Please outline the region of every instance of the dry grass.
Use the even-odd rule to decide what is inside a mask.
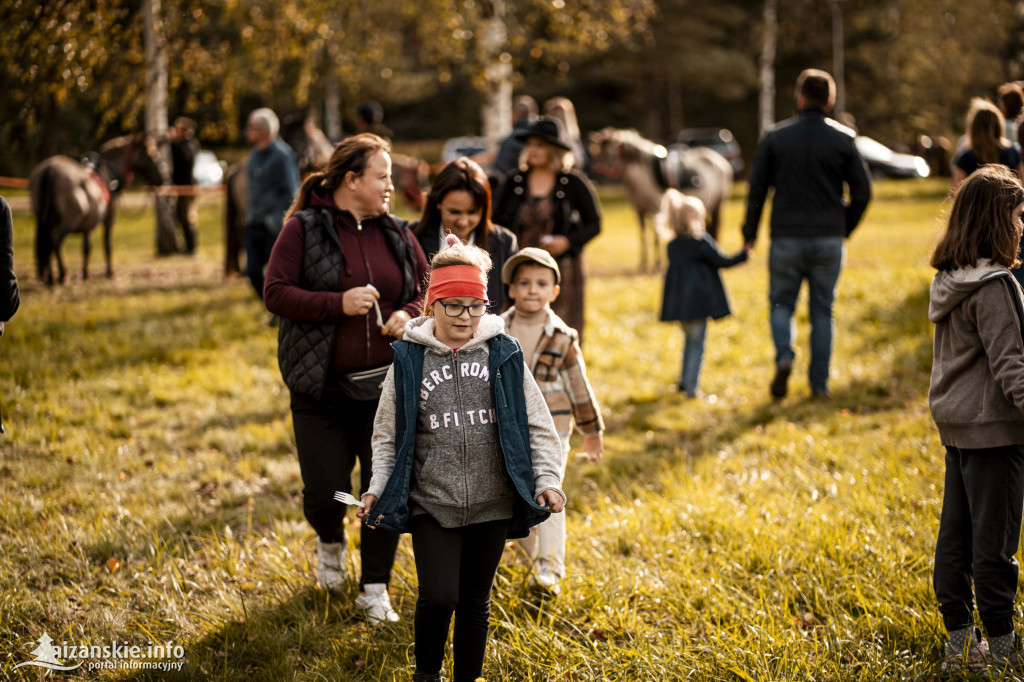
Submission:
[[[942,454],[926,406],[930,349],[926,258],[940,226],[944,186],[928,182],[881,185],[864,225],[853,238],[840,288],[831,403],[808,402],[805,311],[799,317],[800,336],[791,397],[777,404],[767,400],[772,356],[767,320],[766,238],[751,263],[724,273],[735,315],[710,326],[700,400],[688,401],[670,390],[680,366],[681,331],[655,321],[661,295],[660,276],[634,272],[638,256],[634,220],[615,188],[603,191],[607,228],[589,250],[587,363],[609,425],[605,463],[572,465],[567,479],[571,582],[558,600],[539,602],[526,588],[526,571],[509,556],[497,579],[486,676],[492,680],[904,680],[936,677],[942,630],[930,588],[931,557],[941,497]],[[415,579],[408,539],[403,540],[392,595],[404,621],[394,629],[367,630],[347,596],[330,596],[314,586],[315,537],[303,519],[287,395],[276,366],[276,335],[244,280],[221,278],[220,207],[214,200],[203,205],[200,255],[154,260],[151,215],[128,212],[116,228],[115,279],[78,281],[78,241],[70,238],[66,250],[73,281],[63,289],[45,290],[31,276],[31,217],[16,216],[16,249],[25,302],[0,343],[0,391],[8,432],[0,441],[0,670],[13,679],[34,678],[35,668],[20,668],[44,630],[59,643],[175,641],[186,648],[182,673],[134,673],[139,679],[320,680],[409,680]],[[738,249],[742,206],[737,198],[726,210],[724,245]],[[128,677],[134,674],[78,671],[65,677]]]

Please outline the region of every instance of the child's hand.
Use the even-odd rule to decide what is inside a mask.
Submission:
[[[561,495],[556,491],[552,489],[547,489],[535,498],[537,502],[541,507],[548,507],[549,512],[556,513],[562,512],[564,507],[564,501]]]
[[[367,493],[362,496],[361,501],[363,503],[363,507],[357,507],[356,512],[356,516],[359,518],[369,517],[373,507],[376,503],[378,498],[375,496]],[[372,528],[374,526],[368,526]]]
[[[600,432],[585,436],[583,443],[583,449],[586,453],[590,462],[595,463],[601,461],[603,454],[603,434]]]
[[[404,328],[406,323],[412,319],[410,314],[404,310],[396,310],[390,315],[388,320],[381,329],[381,335],[394,337],[400,340],[404,335]]]

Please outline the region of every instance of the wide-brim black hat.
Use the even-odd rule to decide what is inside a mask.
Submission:
[[[555,119],[547,117],[543,117],[536,120],[526,129],[520,132],[516,133],[515,138],[521,140],[525,140],[529,138],[535,138],[567,151],[572,149],[566,138],[562,125]]]

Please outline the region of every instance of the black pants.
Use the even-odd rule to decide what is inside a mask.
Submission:
[[[368,488],[371,476],[371,437],[378,401],[352,401],[335,389],[327,388],[320,400],[299,394],[292,394],[291,404],[296,442],[303,485],[303,504],[305,516],[324,543],[345,542],[344,519],[347,507],[333,499],[335,491],[352,492],[351,475],[357,460],[360,465],[360,493]],[[360,525],[360,544],[362,571],[360,585],[388,583],[399,539],[399,534]]]
[[[1014,602],[1018,580],[1018,564],[1014,557],[1019,545],[1024,497],[1024,446],[1013,445],[988,449],[961,449],[947,446],[944,496],[936,550],[933,583],[943,621],[948,632],[971,625],[974,605],[972,578],[980,616],[988,635],[994,637],[1009,634],[1013,628]]]
[[[490,522],[449,529],[442,528],[430,515],[414,516],[410,524],[419,585],[414,624],[416,672],[437,673],[441,670],[451,617],[455,615],[453,649],[455,682],[472,682],[481,676],[488,634],[490,593],[494,578],[505,544],[509,524],[508,520]]]

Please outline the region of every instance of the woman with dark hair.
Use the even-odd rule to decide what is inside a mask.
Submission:
[[[491,312],[500,313],[506,306],[505,287],[501,280],[501,265],[518,251],[518,240],[512,232],[491,222],[491,189],[486,174],[477,163],[465,157],[461,157],[451,162],[438,174],[428,195],[423,215],[420,221],[410,225],[429,261],[443,247],[447,234],[455,234],[464,244],[477,246],[488,252],[493,266],[488,275],[488,301]]]
[[[499,189],[492,214],[494,221],[507,226],[518,238],[520,247],[540,247],[550,252],[557,262],[561,275],[561,294],[551,305],[553,311],[570,327],[576,329],[582,342],[584,334],[584,299],[585,277],[582,249],[601,230],[601,216],[597,198],[592,186],[585,176],[572,167],[571,145],[559,123],[551,118],[540,118],[518,135],[527,142],[521,157],[520,169],[507,176]]]
[[[1001,164],[1016,172],[1019,178],[1024,178],[1024,169],[1019,148],[1004,137],[1004,118],[998,108],[989,101],[976,97],[972,102],[967,118],[967,129],[968,145],[954,158],[952,172],[952,189],[954,190],[973,172],[984,165],[991,164]]]
[[[394,358],[390,342],[403,336],[406,322],[420,314],[427,261],[406,223],[388,213],[392,190],[389,142],[365,132],[337,144],[325,170],[307,176],[287,214],[285,224],[273,248],[267,270],[264,298],[267,309],[280,317],[278,358],[283,378],[290,391],[295,438],[303,484],[304,514],[318,535],[318,580],[323,588],[341,591],[347,582],[347,541],[343,523],[346,507],[333,499],[336,491],[351,492],[351,474],[357,460],[360,464],[362,492],[367,489],[371,476],[371,436],[383,380]],[[355,602],[371,624],[399,620],[390,604],[387,590],[399,535],[362,526],[360,548],[362,562],[361,591]]]

